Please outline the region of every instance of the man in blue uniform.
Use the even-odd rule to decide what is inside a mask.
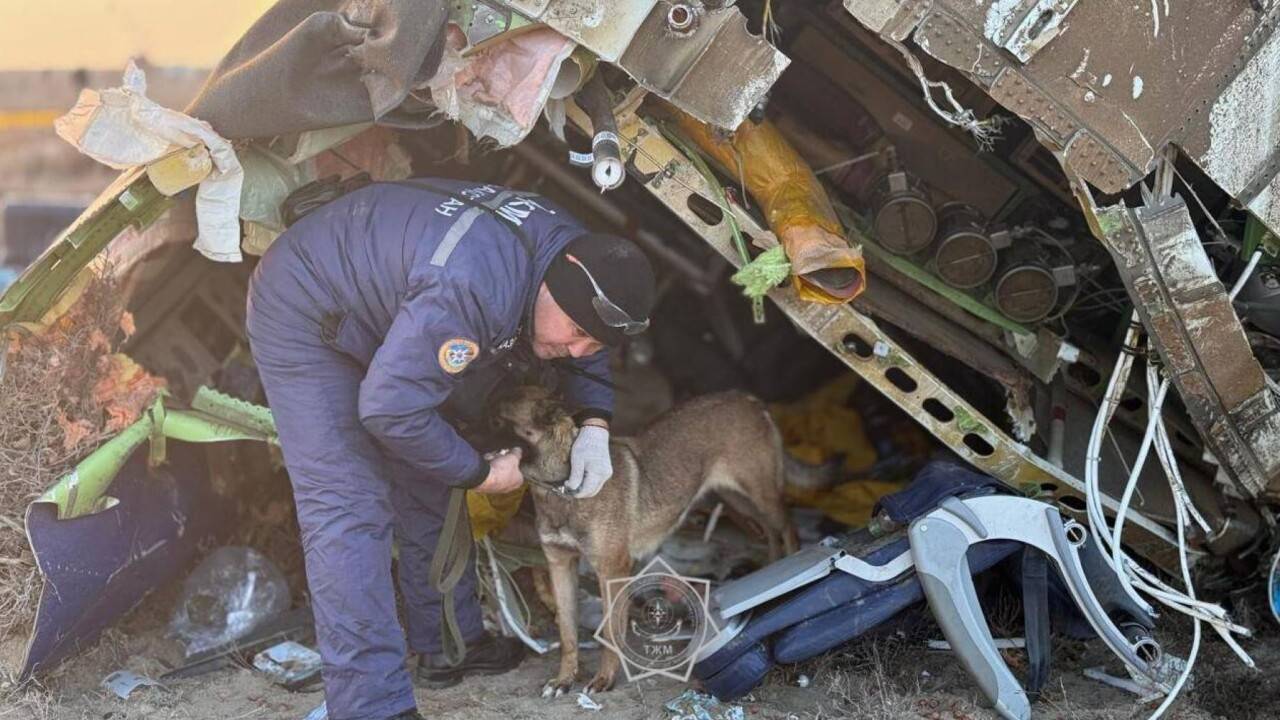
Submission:
[[[276,423],[295,496],[330,717],[336,720],[418,718],[406,661],[405,633],[399,627],[391,569],[392,537],[399,544],[398,581],[406,604],[408,650],[419,654],[418,678],[428,686],[448,686],[469,673],[503,673],[520,663],[520,645],[485,634],[476,597],[474,572],[470,569],[456,588],[456,623],[468,648],[462,663],[451,667],[442,657],[440,596],[428,583],[428,572],[451,488],[468,488],[484,493],[508,492],[522,483],[517,452],[487,460],[459,434],[458,419],[473,415],[496,378],[521,362],[554,360],[579,426],[567,490],[579,496],[593,496],[611,475],[607,429],[613,402],[606,349],[645,329],[655,294],[652,270],[642,253],[626,239],[591,233],[562,209],[540,196],[485,184],[434,179],[369,185],[313,210],[280,236],[260,261],[249,292],[247,327],[252,350]]]

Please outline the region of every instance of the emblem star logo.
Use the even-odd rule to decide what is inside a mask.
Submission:
[[[609,580],[606,584],[606,607],[603,619],[594,636],[603,645],[619,656],[628,681],[657,675],[687,683],[702,647],[721,631],[709,610],[710,581],[678,575],[661,557],[654,557],[639,574]]]

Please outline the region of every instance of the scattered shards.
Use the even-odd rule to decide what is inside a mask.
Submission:
[[[127,700],[132,693],[139,687],[164,687],[162,684],[148,677],[125,670],[121,670],[108,674],[101,685],[122,700]]]
[[[247,635],[236,640],[189,657],[186,664],[168,672],[161,676],[162,680],[195,677],[234,664],[237,658],[244,658],[286,640],[296,640],[304,642],[314,634],[312,623],[312,609],[305,606],[290,610],[256,628]]]
[[[1132,674],[1127,678],[1110,675],[1101,667],[1086,668],[1082,673],[1085,677],[1128,692],[1138,697],[1138,703],[1144,704],[1165,696],[1168,689],[1186,667],[1186,660],[1164,652],[1154,666],[1159,677],[1163,679],[1164,685],[1158,684],[1143,676]],[[1194,676],[1187,679],[1187,688],[1193,685]]]
[[[319,677],[322,665],[321,656],[316,652],[296,642],[285,641],[260,652],[253,660],[254,667],[261,671],[274,682],[290,690],[301,688]]]
[[[686,690],[683,694],[667,702],[664,707],[670,715],[670,720],[744,720],[745,716],[742,706],[730,705],[722,703],[715,697],[692,690]]]

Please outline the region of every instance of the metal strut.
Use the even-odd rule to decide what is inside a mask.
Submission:
[[[927,370],[872,321],[849,305],[825,305],[801,301],[789,286],[772,290],[768,295],[792,321],[969,463],[1013,488],[1038,487],[1067,517],[1085,520],[1085,486],[1080,480],[1042,459],[1010,437]],[[635,168],[645,188],[735,267],[741,266],[727,221],[710,224],[693,212],[690,199],[695,193],[710,203],[713,195],[697,169],[649,122],[632,111],[620,112],[618,121],[628,167]],[[1170,573],[1179,571],[1176,540],[1169,530],[1143,516],[1132,516],[1126,528],[1126,543],[1137,553]],[[742,231],[760,244],[777,243],[775,236],[736,206],[734,215]],[[1104,496],[1104,506],[1114,511],[1119,503]]]

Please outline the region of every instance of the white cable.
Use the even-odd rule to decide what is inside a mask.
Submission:
[[[1258,249],[1253,253],[1248,264],[1235,283],[1229,293],[1229,299],[1233,301],[1240,292],[1256,268],[1260,261],[1262,256],[1262,250]]]
[[[1157,427],[1156,445],[1157,455],[1169,481],[1171,490],[1188,512],[1190,516],[1207,536],[1212,534],[1211,527],[1193,503],[1181,474],[1168,432],[1162,418]],[[1149,364],[1148,369],[1148,394],[1152,393],[1158,381],[1158,374]]]
[[[1247,629],[1231,623],[1226,612],[1219,606],[1201,601],[1169,586],[1143,569],[1124,553],[1120,538],[1132,495],[1155,434],[1155,428],[1161,424],[1160,409],[1169,387],[1169,381],[1165,378],[1154,393],[1149,393],[1149,423],[1139,450],[1138,460],[1131,472],[1117,515],[1116,526],[1113,530],[1103,525],[1100,529],[1110,543],[1112,563],[1118,574],[1126,575],[1137,588],[1174,610],[1208,622],[1247,666],[1253,666],[1253,661],[1234,640],[1230,633],[1250,634]],[[1175,492],[1175,501],[1182,507]],[[1154,378],[1149,376],[1148,381],[1152,382]]]
[[[1114,530],[1108,533],[1113,554],[1113,566],[1118,574],[1123,574],[1123,565],[1125,558],[1120,539],[1133,494],[1136,488],[1154,439],[1161,417],[1160,413],[1170,384],[1166,378],[1160,385],[1154,398],[1149,398],[1148,422],[1131,472],[1123,493],[1117,513]]]
[[[919,82],[923,97],[930,109],[939,117],[949,124],[964,129],[973,136],[981,150],[991,150],[1000,133],[1000,125],[1004,119],[996,116],[983,120],[978,120],[974,112],[960,104],[954,95],[952,88],[945,82],[932,80],[927,77],[918,58],[903,44],[890,38],[881,38],[900,53]],[[949,109],[940,107],[934,95],[934,90],[941,90]]]
[[[1200,618],[1193,618],[1193,639],[1191,649],[1185,662],[1184,667],[1177,680],[1164,699],[1160,706],[1154,711],[1148,720],[1158,720],[1176,699],[1189,677],[1199,652],[1202,633]],[[1185,539],[1186,513],[1179,497],[1175,497],[1175,506],[1181,570],[1188,598],[1195,599],[1195,592],[1190,574]],[[1172,485],[1172,476],[1169,477]]]
[[[1198,655],[1202,634],[1201,622],[1207,622],[1246,664],[1252,667],[1254,663],[1234,639],[1232,632],[1248,636],[1249,630],[1231,622],[1221,606],[1196,599],[1190,575],[1185,533],[1189,515],[1207,531],[1208,526],[1186,493],[1161,412],[1170,384],[1168,379],[1161,380],[1154,367],[1147,367],[1149,413],[1147,427],[1117,510],[1114,530],[1106,521],[1099,480],[1102,442],[1110,421],[1122,397],[1130,374],[1140,326],[1135,312],[1125,337],[1124,350],[1117,359],[1092,430],[1086,452],[1086,506],[1089,520],[1099,540],[1098,546],[1119,576],[1128,582],[1122,583],[1128,593],[1146,607],[1151,607],[1136,594],[1140,591],[1166,607],[1191,617],[1194,625],[1192,649],[1182,673],[1151,720],[1161,717],[1183,688]],[[1176,510],[1179,553],[1185,591],[1172,588],[1126,555],[1122,541],[1124,522],[1146,459],[1153,444],[1169,482]],[[1241,290],[1260,260],[1260,253],[1256,253],[1231,290],[1231,298]]]
[[[550,651],[551,647],[546,643],[529,635],[526,629],[529,609],[518,589],[512,582],[512,587],[522,607],[522,611],[513,611],[507,592],[505,571],[499,564],[488,537],[484,537],[481,545],[486,551],[493,580],[495,597],[498,603],[501,614],[507,625],[526,646],[541,655]],[[524,617],[517,617],[518,613]]]
[[[1102,535],[1097,544],[1104,557],[1109,560],[1111,556],[1106,540],[1107,526],[1101,498],[1099,479],[1102,440],[1110,420],[1118,406],[1130,373],[1133,357],[1141,327],[1136,311],[1132,316],[1123,343],[1124,349],[1118,356],[1101,403],[1090,437],[1086,452],[1085,478],[1086,486],[1086,508],[1089,522],[1096,535]],[[1149,603],[1140,597],[1129,582],[1121,582],[1122,586],[1133,601],[1141,607],[1153,612]]]
[[[1129,595],[1144,607],[1151,608],[1137,594],[1138,590],[1171,609],[1190,616],[1193,622],[1193,640],[1191,650],[1181,674],[1151,718],[1158,720],[1172,704],[1186,683],[1199,652],[1202,634],[1201,622],[1207,622],[1247,666],[1254,667],[1254,663],[1231,634],[1251,635],[1248,629],[1232,623],[1223,607],[1196,598],[1190,572],[1185,532],[1189,514],[1207,533],[1210,527],[1192,503],[1183,482],[1162,415],[1162,407],[1170,385],[1169,378],[1160,378],[1157,370],[1149,362],[1146,370],[1148,409],[1148,423],[1117,510],[1114,529],[1107,524],[1099,481],[1102,441],[1129,379],[1140,326],[1135,311],[1131,316],[1122,351],[1118,356],[1092,429],[1086,451],[1085,478],[1087,516],[1095,535],[1099,537],[1098,548],[1110,563]],[[1175,506],[1180,567],[1185,590],[1181,591],[1168,585],[1126,555],[1122,541],[1123,528],[1132,498],[1150,450],[1153,444],[1168,481]],[[1229,292],[1229,300],[1234,300],[1258,266],[1263,252],[1257,250]]]

